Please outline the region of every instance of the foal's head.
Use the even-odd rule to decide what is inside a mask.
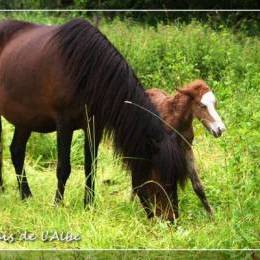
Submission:
[[[192,102],[191,108],[193,117],[198,118],[209,131],[216,137],[220,137],[225,130],[226,129],[224,124],[216,110],[216,99],[213,93],[208,86],[203,80],[195,80],[184,87],[184,88],[177,90],[181,93],[190,97]]]

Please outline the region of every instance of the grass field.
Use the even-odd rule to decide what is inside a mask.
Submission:
[[[88,210],[83,210],[83,188],[84,184],[83,163],[83,135],[79,132],[74,134],[72,149],[72,171],[66,190],[64,206],[57,208],[53,207],[53,201],[56,184],[55,166],[56,162],[56,147],[55,134],[33,134],[28,145],[25,165],[30,186],[34,196],[26,202],[20,201],[14,170],[10,160],[9,147],[12,136],[12,126],[4,121],[4,169],[3,174],[6,186],[5,192],[0,195],[0,235],[16,234],[16,240],[12,243],[0,241],[0,249],[71,248],[143,248],[164,249],[175,248],[179,249],[218,248],[236,249],[241,248],[259,248],[260,228],[259,182],[260,98],[260,39],[243,33],[234,33],[223,25],[213,29],[204,24],[194,21],[189,24],[158,24],[157,28],[147,26],[128,21],[123,22],[116,19],[109,22],[102,22],[100,28],[131,64],[145,87],[158,87],[170,92],[176,87],[196,78],[202,78],[208,82],[218,99],[218,109],[227,127],[227,131],[221,139],[216,139],[206,132],[200,123],[195,122],[196,137],[194,147],[201,178],[205,186],[208,197],[215,210],[215,219],[209,219],[189,184],[184,191],[180,191],[180,218],[175,226],[157,219],[148,221],[138,201],[130,202],[130,174],[121,167],[120,158],[114,158],[110,139],[102,142],[98,158],[96,197],[96,204]],[[72,18],[67,15],[59,18],[40,14],[12,14],[10,15],[18,19],[50,24],[61,23]],[[68,243],[58,241],[42,242],[41,235],[45,231],[70,232],[81,237],[80,241]],[[31,232],[37,237],[35,241],[19,241],[18,236],[25,231]],[[0,18],[4,19],[6,14],[2,13]]]

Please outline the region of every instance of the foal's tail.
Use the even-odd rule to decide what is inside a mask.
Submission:
[[[2,135],[2,126],[1,115],[0,118],[0,190],[3,190],[3,183],[2,174],[2,170],[3,154],[3,150]]]

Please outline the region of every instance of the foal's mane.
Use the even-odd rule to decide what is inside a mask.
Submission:
[[[180,88],[177,88],[177,93],[173,94],[172,100],[171,101],[173,105],[174,106],[172,106],[175,111],[176,112],[180,112],[183,110],[190,100],[195,98],[198,97],[200,98],[201,95],[209,90],[209,88],[206,83],[206,82],[200,79],[197,79],[187,84]]]
[[[194,98],[196,95],[198,96],[205,92],[206,92],[210,89],[209,88],[207,84],[204,80],[198,79],[195,80],[185,85],[181,88],[177,88],[177,91],[180,93],[185,93]]]
[[[187,105],[191,98],[188,96],[180,92],[178,92],[172,97],[171,102],[171,107],[173,108],[174,112],[174,113],[178,113],[183,112],[183,111]]]
[[[178,180],[183,184],[185,177],[185,163],[183,159],[182,151],[178,143],[178,137],[169,136],[164,129],[163,125],[160,120],[148,113],[132,105],[126,104],[124,101],[128,100],[145,108],[158,116],[157,112],[145,93],[143,88],[133,71],[123,57],[104,35],[88,22],[84,20],[77,19],[58,27],[51,41],[55,44],[64,64],[64,69],[70,77],[72,81],[76,100],[82,104],[87,104],[87,109],[90,115],[94,115],[96,124],[99,129],[105,129],[114,136],[114,140],[115,152],[124,156],[124,160],[135,176],[141,180],[148,174],[151,169],[151,164],[161,172],[163,181],[169,183],[175,182]]]

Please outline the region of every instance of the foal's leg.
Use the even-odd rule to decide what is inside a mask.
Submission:
[[[179,216],[178,209],[179,209],[178,204],[179,200],[178,202],[178,190],[177,183],[174,184],[174,185],[171,199],[173,208],[174,216],[176,220]]]
[[[19,189],[21,196],[22,199],[32,196],[27,180],[25,171],[23,167],[24,167],[24,163],[26,147],[26,144],[30,136],[31,132],[30,130],[16,127],[14,133],[13,139],[10,147],[11,157],[13,164],[15,168],[18,184]]]
[[[71,128],[64,124],[59,124],[57,127],[57,156],[58,154],[57,170],[56,172],[58,181],[57,186],[57,188],[55,198],[55,204],[59,204],[63,199],[65,188],[66,183],[71,171],[70,158],[71,140],[72,142],[73,131]]]
[[[95,192],[95,176],[97,165],[97,156],[98,148],[102,135],[99,131],[98,133],[97,127],[93,127],[89,126],[88,127],[85,131],[84,155],[85,159],[85,176],[86,180],[85,185],[84,206],[86,207],[87,204],[92,204],[94,200]]]
[[[189,149],[186,154],[187,161],[188,163],[188,167],[189,177],[191,181],[193,188],[196,194],[199,198],[207,212],[211,215],[213,215],[213,209],[210,205],[208,201],[202,184],[195,166],[193,151],[190,149]]]

